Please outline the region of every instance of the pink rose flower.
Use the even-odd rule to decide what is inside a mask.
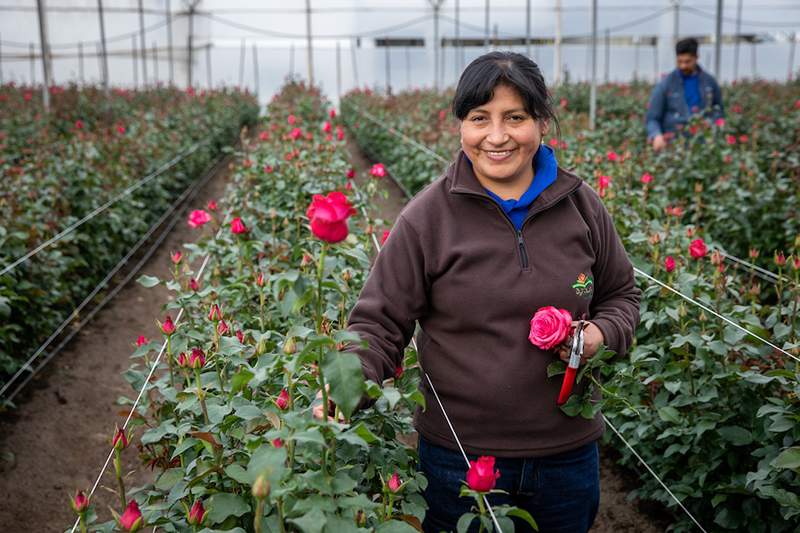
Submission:
[[[307,216],[310,220],[310,228],[313,234],[318,238],[329,243],[336,243],[345,239],[349,233],[347,219],[356,212],[342,192],[334,191],[325,196],[319,195],[314,195],[312,201],[307,210]]]
[[[138,531],[142,525],[142,515],[137,503],[135,500],[131,500],[122,515],[120,516],[119,521],[120,525],[127,531],[132,532]]]
[[[691,257],[695,259],[700,259],[706,256],[707,252],[707,247],[703,240],[699,238],[694,240],[690,244],[689,249]]]
[[[244,223],[242,221],[240,217],[237,217],[232,220],[231,225],[231,232],[234,234],[245,234],[248,230]]]
[[[572,318],[570,312],[564,309],[557,309],[552,306],[547,306],[539,309],[534,315],[530,322],[530,328],[529,339],[532,344],[543,350],[549,350],[561,344],[568,336],[571,328]]]
[[[667,273],[670,273],[674,271],[676,266],[676,262],[672,256],[667,256],[664,261],[664,266]]]
[[[373,177],[380,178],[386,176],[386,171],[384,165],[381,163],[375,163],[371,168],[370,173]]]
[[[206,211],[202,210],[195,210],[191,212],[188,220],[188,224],[193,228],[201,227],[208,222],[211,221],[211,217]]]

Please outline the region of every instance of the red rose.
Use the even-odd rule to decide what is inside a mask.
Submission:
[[[356,212],[342,192],[334,191],[325,196],[319,195],[314,195],[306,214],[310,221],[310,229],[317,238],[330,243],[340,242],[348,236],[348,230],[347,219]]]
[[[211,216],[207,212],[203,210],[195,210],[191,212],[188,220],[188,224],[192,227],[195,228],[202,226],[211,220]]]
[[[234,234],[242,234],[247,232],[248,230],[244,223],[242,221],[240,217],[237,217],[232,220],[231,225],[231,232]]]
[[[690,244],[689,249],[691,257],[695,259],[700,259],[706,256],[707,252],[707,247],[703,240],[699,238],[694,240]]]
[[[380,178],[386,176],[386,171],[384,165],[381,163],[375,163],[371,168],[370,173],[373,177]]]
[[[480,456],[477,461],[469,461],[470,467],[466,476],[467,485],[474,491],[481,492],[488,492],[495,488],[496,481],[500,476],[500,472],[494,468],[495,462],[495,457],[489,456]]]
[[[561,344],[568,337],[572,322],[572,317],[569,311],[562,309],[557,309],[552,306],[547,306],[539,309],[534,315],[530,322],[530,328],[529,339],[531,343],[543,350],[549,350]]]
[[[664,263],[665,269],[667,273],[670,273],[674,271],[676,266],[676,262],[672,256],[667,256],[664,261]]]

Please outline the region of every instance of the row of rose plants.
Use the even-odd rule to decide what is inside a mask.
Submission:
[[[632,351],[626,359],[610,363],[605,351],[580,370],[577,380],[593,380],[583,397],[571,399],[561,407],[567,415],[594,417],[600,408],[706,529],[761,531],[793,531],[800,522],[800,417],[800,389],[796,361],[642,276],[639,283],[643,291],[640,325]],[[797,311],[800,300],[800,239],[781,236],[782,250],[760,252],[756,246],[746,247],[746,256],[781,275],[779,283],[766,282],[748,270],[737,270],[720,255],[719,212],[706,217],[704,189],[691,178],[689,186],[694,192],[686,202],[670,165],[688,159],[702,166],[702,152],[709,159],[733,157],[738,165],[757,152],[726,139],[737,118],[721,125],[698,123],[704,145],[692,141],[674,146],[669,153],[656,156],[633,148],[642,128],[633,125],[640,113],[636,117],[616,118],[629,124],[623,132],[604,129],[589,134],[572,123],[586,118],[569,112],[560,114],[564,133],[544,140],[554,147],[561,166],[574,170],[597,190],[614,219],[635,267],[798,357]],[[447,103],[452,95],[417,91],[388,98],[361,90],[342,98],[343,118],[364,151],[381,160],[395,177],[413,191],[440,175],[446,164],[386,131],[390,127],[409,135],[422,132],[416,139],[448,160],[459,148],[457,124],[448,116]],[[604,438],[607,452],[641,475],[641,485],[633,494],[676,508],[671,498],[610,431]],[[752,174],[731,172],[726,178],[730,188],[746,188]],[[684,513],[676,511],[672,528],[679,532],[695,527]],[[716,193],[729,212],[747,212],[754,202],[725,203],[725,194]],[[603,390],[603,402],[593,404],[590,395],[594,388]],[[797,177],[782,170],[776,181],[786,184]],[[637,109],[636,101],[616,104],[631,114]],[[622,88],[612,87],[600,92],[614,95],[618,101]],[[603,373],[605,382],[593,379],[593,369]],[[765,246],[783,232],[782,228],[763,242]],[[563,364],[554,364],[552,374],[563,372]],[[564,112],[570,103],[556,100]],[[782,121],[775,106],[773,121]],[[796,218],[784,225],[793,228]],[[369,120],[364,111],[379,121]]]
[[[418,531],[427,507],[421,495],[427,481],[415,470],[416,452],[397,438],[411,432],[411,409],[422,403],[412,351],[393,379],[383,385],[365,382],[358,357],[345,348],[359,339],[345,330],[348,313],[366,277],[374,250],[371,236],[386,226],[381,220],[362,216],[377,186],[372,181],[359,191],[348,179],[353,178],[339,117],[317,91],[291,82],[271,101],[256,141],[245,141],[224,199],[192,212],[188,221],[203,237],[171,255],[175,267],[171,279],[140,278],[145,286],[163,284],[176,294],[159,321],[163,339],[138,339],[132,366],[126,375],[135,390],[142,387],[161,347],[166,346],[158,370],[128,430],[114,433],[115,463],[136,444],[144,466],[154,470],[153,482],[141,487],[126,487],[126,474],[118,468],[112,489],[119,498],[111,520],[102,523],[85,492],[79,492],[71,502],[83,526],[98,531],[135,531],[145,526],[165,531],[302,531],[307,533],[361,531],[401,532]],[[473,495],[492,490],[492,471],[482,461],[471,474]],[[329,404],[336,406],[326,416],[313,417],[314,406]],[[370,408],[356,409],[367,397],[375,402]],[[200,275],[201,259],[207,257],[207,266]]]
[[[199,92],[165,88],[142,91],[116,90],[107,100],[97,88],[52,88],[52,113],[44,113],[41,106],[22,89],[4,85],[0,97],[9,103],[0,115],[0,268],[7,266],[97,209],[148,175],[176,160],[168,169],[52,245],[0,276],[0,383],[20,366],[41,342],[45,340],[191,183],[197,181],[236,139],[241,127],[254,124],[259,110],[253,95],[234,91]]]

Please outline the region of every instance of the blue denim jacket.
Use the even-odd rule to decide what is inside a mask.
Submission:
[[[652,92],[646,117],[646,124],[648,140],[659,134],[676,131],[679,125],[683,125],[687,123],[691,114],[685,101],[682,78],[679,69],[676,68],[655,86]],[[712,120],[724,117],[724,111],[720,89],[715,79],[698,65],[698,85],[702,98],[704,114]]]

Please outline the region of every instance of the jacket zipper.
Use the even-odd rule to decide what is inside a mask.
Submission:
[[[524,242],[523,236],[521,230],[517,230],[517,234],[518,244],[521,256],[522,266],[524,268],[528,268],[528,257]]]

